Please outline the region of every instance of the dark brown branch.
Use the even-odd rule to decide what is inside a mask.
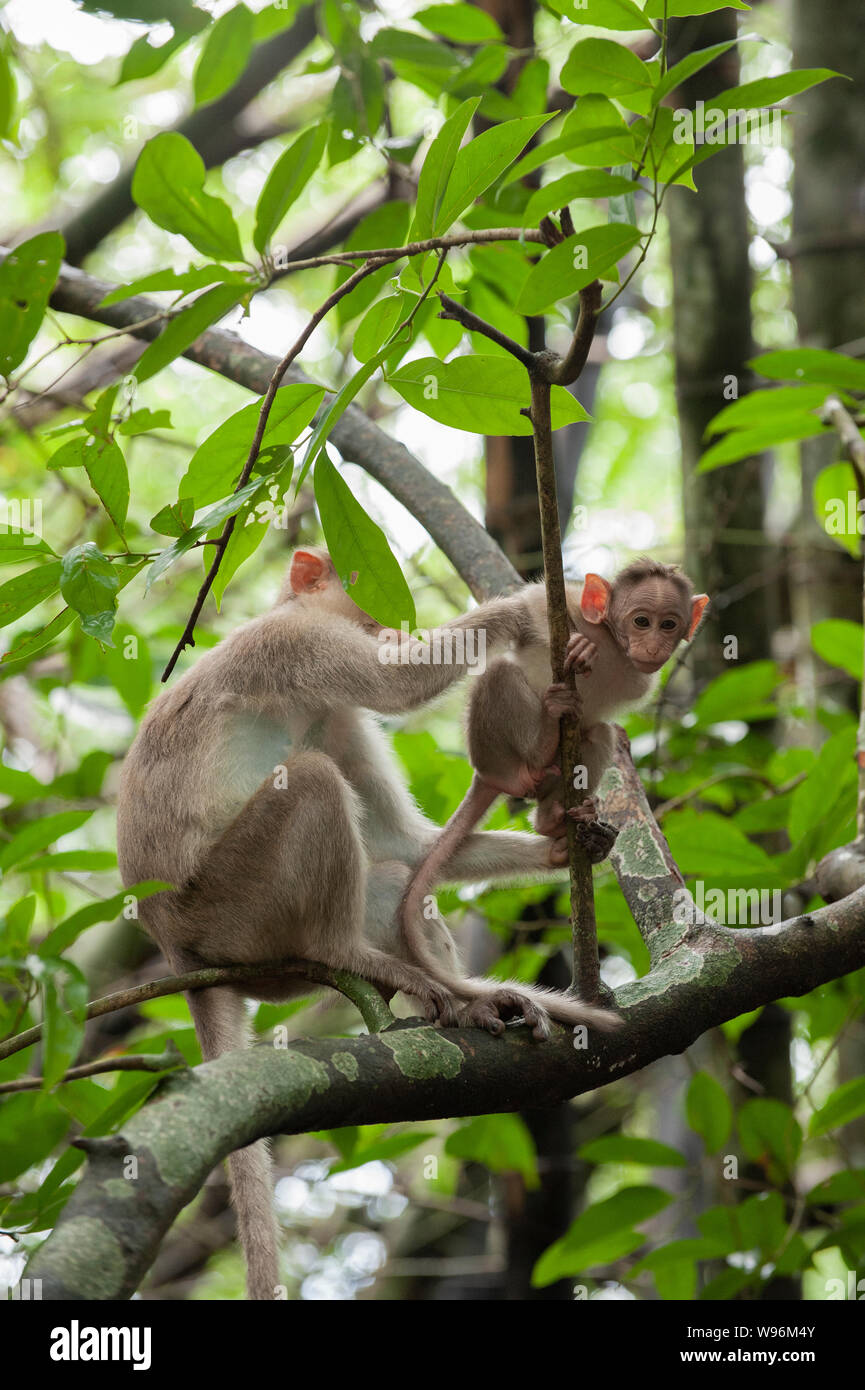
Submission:
[[[468,331],[479,333],[503,348],[517,359],[529,372],[533,372],[536,355],[444,293],[439,291],[439,298],[443,308],[437,317],[447,320],[455,320]]]

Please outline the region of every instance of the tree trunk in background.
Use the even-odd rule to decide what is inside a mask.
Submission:
[[[802,345],[846,349],[857,356],[865,355],[865,26],[865,10],[860,0],[823,0],[819,6],[807,0],[793,0],[794,66],[825,66],[853,80],[832,80],[797,98],[794,125],[794,187],[792,265],[794,304]],[[807,547],[807,537],[816,531],[811,495],[814,475],[839,457],[838,445],[832,438],[811,441],[803,448],[802,565],[803,584],[799,585],[805,625],[830,616],[861,621],[861,573],[859,564],[838,546]],[[865,1027],[861,1019],[842,1034],[838,1049],[840,1082],[861,1076],[865,1067]],[[858,1164],[865,1149],[865,1122],[860,1121],[846,1131]]]
[[[687,567],[698,586],[712,595],[707,637],[700,645],[699,659],[714,673],[729,667],[722,654],[722,639],[730,633],[738,639],[739,662],[765,658],[770,652],[771,633],[777,622],[779,583],[777,561],[772,547],[762,538],[767,464],[758,457],[701,476],[696,473],[707,423],[723,407],[725,378],[736,377],[742,395],[750,382],[746,362],[753,354],[750,302],[749,238],[744,195],[744,162],[742,146],[732,146],[714,156],[694,172],[699,192],[674,187],[667,197],[671,241],[674,294],[674,344],[676,384],[683,463],[684,511]],[[689,53],[736,37],[737,13],[729,10],[672,23],[670,65]],[[732,49],[673,93],[672,103],[692,108],[700,97],[710,106],[713,96],[738,82],[740,62]]]
[[[788,250],[792,268],[794,306],[802,345],[836,348],[859,341],[859,356],[865,349],[865,200],[865,11],[860,0],[793,0],[793,64],[798,67],[824,66],[852,77],[852,81],[833,79],[797,97],[793,124],[795,165],[793,195],[793,241]],[[837,616],[861,622],[861,581],[859,564],[837,545],[830,544],[814,517],[812,499],[814,476],[839,456],[837,442],[829,436],[803,445],[803,498],[800,534],[804,533],[803,563],[807,568],[807,584],[797,585],[804,627],[823,618]]]

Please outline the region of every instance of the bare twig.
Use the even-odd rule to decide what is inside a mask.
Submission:
[[[125,1071],[162,1072],[186,1065],[184,1057],[170,1039],[165,1053],[155,1055],[141,1054],[103,1058],[71,1068],[60,1079],[61,1083],[110,1072]],[[0,1084],[0,1095],[42,1089],[43,1078],[36,1076],[20,1078]]]
[[[336,304],[355,288],[357,284],[385,263],[377,259],[371,259],[337,288],[312,316],[291,348],[280,361],[272,375],[261,405],[256,431],[242,472],[234,489],[236,494],[248,482],[257,458],[272,406],[281,381],[317,326]],[[185,647],[194,645],[194,630],[205,601],[215,579],[235,526],[237,513],[227,519],[217,542],[213,560],[202,584],[186,626],[162,674],[162,683],[167,680]]]
[[[249,980],[294,975],[300,976],[316,985],[324,985],[341,993],[358,1008],[370,1032],[379,1031],[395,1020],[375,984],[345,971],[334,969],[318,962],[283,960],[275,962],[207,968],[153,981],[105,996],[90,1003],[85,1012],[85,1021],[154,999],[178,993],[228,985],[242,984]],[[43,1030],[42,1025],[37,1025],[20,1034],[0,1042],[0,1061],[40,1041]]]

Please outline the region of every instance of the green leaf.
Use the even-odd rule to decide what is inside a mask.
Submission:
[[[262,253],[285,216],[319,166],[327,143],[328,128],[326,123],[321,123],[303,132],[282,154],[269,174],[258,200],[253,242],[257,250]]]
[[[619,1134],[605,1136],[585,1143],[578,1150],[579,1157],[593,1163],[636,1163],[654,1167],[659,1166],[681,1167],[687,1165],[687,1159],[678,1150],[655,1140]]]
[[[784,442],[804,440],[827,432],[827,428],[816,415],[806,415],[797,416],[791,415],[779,418],[759,427],[751,429],[739,429],[732,431],[702,455],[697,470],[701,474],[743,459],[757,455]]]
[[[203,331],[230,311],[239,301],[241,297],[235,285],[217,285],[199,296],[195,301],[174,315],[160,334],[147,348],[132,371],[139,383],[146,381],[179,356],[200,336]]]
[[[89,435],[84,450],[84,464],[90,483],[120,535],[123,536],[130,494],[128,474],[125,460],[122,451],[115,441],[96,439]]]
[[[106,307],[136,295],[158,291],[178,291],[183,295],[205,288],[214,283],[223,282],[247,287],[251,283],[242,271],[233,271],[216,263],[200,267],[192,267],[182,273],[167,269],[157,271],[115,288],[102,299],[98,307]]]
[[[811,632],[811,643],[815,651],[828,665],[840,668],[857,680],[863,679],[863,625],[844,619],[828,619],[813,625]]]
[[[482,133],[457,152],[434,227],[436,234],[444,233],[510,166],[533,136],[553,117],[549,113],[536,117],[523,117],[497,125]]]
[[[410,311],[418,296],[406,293],[387,296],[373,303],[356,329],[352,346],[352,353],[358,361],[364,363],[368,361],[378,353]]]
[[[864,504],[859,500],[857,477],[853,465],[845,460],[822,469],[815,479],[813,494],[815,516],[825,532],[835,540],[855,559],[859,557],[862,546],[862,533],[865,529],[863,518]]]
[[[114,633],[114,646],[104,653],[104,666],[110,680],[129,711],[136,718],[141,715],[150,697],[152,689],[152,676],[151,659],[147,643],[141,634],[125,624],[116,626]]]
[[[266,514],[262,516],[258,515],[255,509],[259,504],[253,499],[238,515],[235,526],[224,553],[222,562],[212,586],[213,597],[219,609],[228,584],[242,564],[253,555],[263,541],[272,523],[279,524]]]
[[[657,106],[666,95],[680,86],[691,77],[730,49],[735,46],[737,40],[730,40],[690,53],[670,69],[655,89],[651,101],[652,108]]]
[[[535,1287],[544,1287],[563,1277],[575,1276],[597,1264],[620,1257],[613,1252],[629,1253],[643,1244],[643,1237],[632,1231],[635,1225],[652,1217],[665,1208],[672,1199],[669,1194],[654,1186],[633,1186],[622,1189],[612,1196],[591,1206],[578,1217],[565,1236],[552,1244],[543,1254],[534,1267],[531,1283]]]
[[[324,450],[316,463],[314,479],[315,494],[328,551],[345,590],[359,607],[382,625],[399,629],[404,621],[413,629],[416,622],[414,603],[408,585],[382,531],[366,513]]]
[[[802,1131],[789,1105],[777,1099],[761,1097],[745,1101],[739,1110],[738,1119],[739,1134],[744,1151],[750,1159],[765,1164],[768,1156],[774,1159],[780,1167],[780,1172],[770,1173],[774,1180],[783,1181],[793,1173],[802,1147]]]
[[[192,497],[181,496],[176,503],[166,505],[149,521],[150,528],[156,533],[173,537],[179,537],[190,528],[193,522],[195,510],[195,502]]]
[[[375,1161],[388,1162],[398,1158],[436,1137],[435,1131],[414,1128],[408,1131],[377,1138],[366,1144],[362,1143],[343,1156],[342,1160],[331,1167],[328,1176],[357,1168],[363,1164]],[[332,1136],[340,1131],[331,1131]]]
[[[431,236],[436,224],[456,157],[468,126],[480,102],[480,98],[473,98],[462,103],[444,123],[427,151],[419,177],[416,207],[409,236],[410,241],[421,240]]]
[[[452,50],[445,45],[413,32],[387,27],[378,30],[369,46],[370,55],[375,58],[383,58],[399,64],[407,64],[413,67],[441,72],[451,70],[456,64],[456,58]]]
[[[725,112],[732,109],[749,111],[773,105],[823,82],[842,75],[830,69],[821,68],[817,69],[799,69],[773,77],[762,78],[722,92],[711,98],[711,108]]]
[[[446,364],[433,357],[412,360],[388,376],[388,383],[411,405],[439,422],[478,434],[501,435],[531,435],[531,423],[519,411],[530,404],[530,387],[526,371],[515,359],[494,355],[456,357]],[[554,429],[590,418],[578,401],[561,387],[554,387],[551,394]]]
[[[29,822],[0,848],[0,870],[6,873],[20,863],[81,826],[92,816],[93,812],[89,811],[64,811]]]
[[[498,1173],[518,1172],[522,1175],[527,1189],[539,1188],[535,1146],[531,1134],[522,1118],[515,1114],[504,1113],[476,1117],[465,1122],[449,1136],[445,1144],[445,1152],[464,1161],[481,1163],[491,1171]]]
[[[201,506],[225,496],[241,474],[257,430],[262,403],[260,399],[251,402],[232,415],[213,431],[196,450],[178,486],[179,498],[195,498],[197,505]],[[292,444],[313,418],[324,397],[324,388],[311,383],[286,385],[278,389],[272,405],[262,440],[262,450]]]
[[[6,627],[57,591],[62,570],[61,561],[56,561],[36,567],[0,585],[0,627]]]
[[[736,825],[726,817],[712,812],[698,812],[689,808],[670,813],[664,820],[664,829],[677,862],[684,873],[704,879],[719,879],[764,888],[786,886],[787,881],[780,868],[761,847],[750,842]]]
[[[697,723],[702,726],[729,719],[753,720],[772,716],[774,708],[769,699],[783,680],[783,674],[777,663],[767,660],[750,663],[723,673],[712,681],[701,693],[694,707]]]
[[[6,503],[7,510],[6,529],[0,531],[0,564],[20,564],[32,557],[56,554],[44,540],[28,529],[15,527],[9,516],[12,505],[11,500]]]
[[[731,1132],[733,1112],[731,1103],[723,1087],[708,1073],[701,1071],[696,1073],[689,1084],[686,1100],[686,1115],[689,1126],[702,1137],[707,1153],[719,1153],[727,1142]]]
[[[150,565],[145,592],[148,592],[153,583],[179,558],[191,548],[197,540],[204,538],[211,529],[235,513],[263,486],[261,478],[255,477],[244,486],[212,507],[187,531],[171,546],[161,552]]]
[[[794,380],[823,383],[836,389],[865,390],[865,362],[829,350],[810,348],[800,348],[766,353],[754,358],[747,364],[765,377],[778,380]]]
[[[78,967],[67,961],[49,962],[53,968],[47,969],[43,979],[42,999],[43,1009],[43,1085],[46,1091],[59,1081],[79,1051],[84,1036],[85,1016],[88,997],[86,978]]]
[[[238,4],[220,17],[210,29],[195,70],[194,79],[194,92],[197,105],[213,101],[229,89],[242,74],[248,62],[253,42],[253,16],[244,4]]]
[[[17,954],[23,952],[29,939],[31,928],[35,917],[36,901],[36,894],[30,894],[20,899],[9,908],[5,916],[5,924],[2,936],[5,949],[12,950]]]
[[[328,408],[320,416],[309,441],[295,486],[295,496],[303,483],[310,469],[318,457],[332,429],[364,385],[380,367],[386,352],[383,350],[361,366],[343,386]]]
[[[238,231],[228,206],[221,200],[204,192],[205,167],[202,159],[191,143],[178,132],[162,132],[146,144],[136,164],[132,184],[132,195],[136,203],[158,225],[166,230],[184,235],[202,254],[216,259],[243,260]]]
[[[651,69],[629,49],[616,41],[600,38],[588,38],[578,42],[573,46],[561,72],[561,83],[564,90],[574,95],[597,93],[610,97],[618,97],[640,90],[650,93],[654,85]]]
[[[86,850],[59,851],[54,854],[41,855],[33,860],[28,860],[24,866],[24,871],[28,873],[41,872],[108,872],[117,869],[117,855],[110,851]]]
[[[12,648],[3,655],[2,666],[2,674],[4,678],[17,673],[28,665],[31,660],[73,622],[76,616],[73,609],[65,608],[52,620],[37,630],[19,634]]]
[[[42,322],[50,295],[56,283],[65,247],[64,239],[59,232],[51,231],[34,236],[9,252],[0,265],[0,375],[7,377],[25,358],[29,347]]]
[[[571,173],[546,184],[531,196],[527,204],[523,219],[525,226],[536,226],[545,215],[563,208],[575,199],[586,198],[614,197],[633,193],[637,186],[633,179],[601,170],[591,170]]]
[[[115,86],[152,76],[161,69],[173,54],[188,41],[190,35],[182,32],[173,34],[167,41],[157,48],[150,43],[150,35],[146,32],[134,42],[124,58],[119,76]]]
[[[0,1183],[8,1183],[33,1166],[45,1160],[67,1132],[70,1118],[53,1097],[43,1092],[32,1092],[3,1098],[3,1123],[0,1127]]]
[[[616,263],[639,242],[641,235],[636,227],[617,223],[598,226],[578,232],[547,252],[532,269],[522,287],[515,306],[519,312],[528,315],[540,314],[560,303],[596,279],[617,279]]]
[[[635,31],[649,28],[645,15],[633,0],[593,0],[588,4],[583,0],[550,0],[551,8],[576,24],[588,24],[609,30],[622,31]]]
[[[647,0],[645,7],[645,17],[657,20],[663,19],[666,13],[667,18],[671,18],[714,13],[725,8],[731,8],[739,10],[748,10],[752,7],[743,0]]]
[[[802,386],[767,388],[754,390],[727,405],[713,417],[706,429],[706,437],[737,429],[749,429],[769,424],[778,418],[784,419],[791,414],[802,416],[822,406],[827,394],[820,386]]]
[[[163,428],[169,429],[173,426],[169,410],[159,410],[153,411],[148,408],[140,408],[131,412],[129,416],[118,423],[116,432],[125,436],[133,436]]]
[[[65,600],[79,615],[83,631],[109,647],[113,645],[111,638],[117,602],[116,597],[119,587],[119,578],[114,566],[92,541],[70,549],[63,558],[60,590]]]
[[[75,912],[52,930],[40,945],[38,953],[41,958],[57,957],[69,947],[89,927],[100,922],[116,920],[128,907],[130,898],[140,901],[172,886],[159,880],[147,880],[128,887],[109,898],[90,903]]]
[[[855,728],[844,728],[827,740],[821,749],[816,761],[804,780],[796,787],[793,797],[788,833],[794,843],[828,819],[831,823],[831,810],[845,788],[855,782]]]
[[[436,4],[425,7],[414,14],[412,18],[431,31],[456,43],[471,45],[504,40],[504,34],[493,16],[467,3]]]

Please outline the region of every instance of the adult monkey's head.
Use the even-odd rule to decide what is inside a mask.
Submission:
[[[642,557],[629,565],[610,582],[595,574],[586,574],[580,600],[580,611],[588,623],[607,625],[639,671],[653,674],[664,665],[682,639],[690,640],[697,629],[709,600],[706,594],[694,594],[691,580],[677,567]]]

